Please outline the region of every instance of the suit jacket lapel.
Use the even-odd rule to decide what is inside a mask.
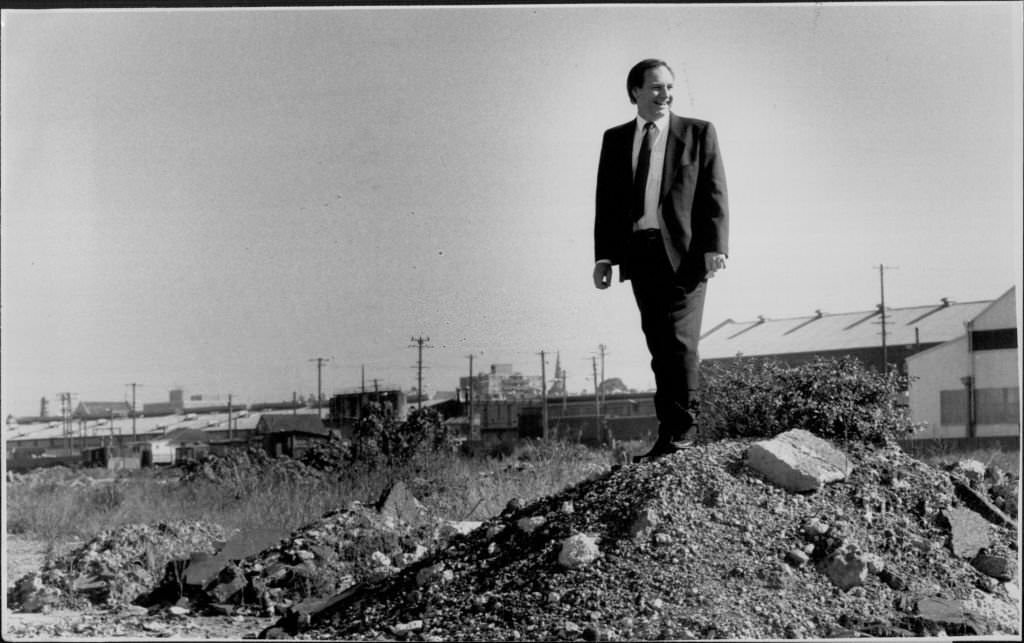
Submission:
[[[632,189],[634,179],[632,162],[633,142],[636,125],[635,119],[624,124],[621,128],[621,151],[618,157],[624,161],[623,172],[623,181],[628,188]]]
[[[667,136],[660,194],[659,203],[664,200],[671,188],[673,179],[683,153],[684,146],[682,130],[683,126],[682,121],[677,115],[671,115]]]

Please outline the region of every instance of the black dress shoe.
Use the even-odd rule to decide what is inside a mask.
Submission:
[[[693,445],[693,441],[683,440],[663,440],[659,438],[647,453],[639,456],[634,456],[633,463],[651,462],[664,456],[672,454],[689,447]]]

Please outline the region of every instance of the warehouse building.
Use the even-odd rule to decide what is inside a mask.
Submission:
[[[908,358],[908,373],[912,378],[909,394],[909,402],[913,419],[925,425],[916,437],[923,439],[949,439],[1020,438],[1020,367],[1018,311],[1015,288],[1011,289],[969,319],[956,337]]]
[[[880,307],[874,310],[834,314],[817,311],[809,316],[774,319],[759,317],[755,321],[738,322],[728,319],[705,333],[701,338],[700,353],[703,362],[729,361],[742,357],[774,358],[791,365],[798,365],[822,357],[852,356],[881,371],[885,362],[906,374],[906,361],[909,356],[951,340],[963,334],[964,324],[992,305],[992,300],[968,302],[954,302],[944,298],[936,305],[884,309],[885,342],[883,347],[883,312]]]

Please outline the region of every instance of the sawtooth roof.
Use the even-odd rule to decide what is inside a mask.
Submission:
[[[728,319],[705,333],[700,342],[701,359],[717,359],[744,356],[761,356],[836,351],[879,347],[881,343],[881,311],[875,310],[833,314],[817,312],[809,316],[774,319],[760,318],[754,321],[738,322]],[[962,302],[947,301],[934,305],[886,309],[887,346],[920,344],[929,345],[950,340],[965,333],[965,323],[975,317],[991,304],[993,300]]]

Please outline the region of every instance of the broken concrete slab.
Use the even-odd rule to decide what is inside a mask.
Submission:
[[[227,560],[217,556],[213,556],[205,552],[193,552],[184,571],[184,585],[204,587],[215,579],[223,567],[227,564]]]
[[[262,552],[277,545],[291,534],[288,529],[260,527],[258,528],[248,528],[239,532],[226,542],[224,546],[217,552],[217,556],[229,560],[240,560]]]
[[[421,524],[427,513],[426,507],[411,493],[402,481],[397,481],[386,487],[374,507],[383,517],[398,520],[407,524],[415,526]]]
[[[916,606],[917,617],[926,624],[943,629],[949,634],[955,636],[980,634],[984,631],[976,617],[966,609],[962,601],[937,597],[927,597],[919,600]]]
[[[977,513],[967,508],[961,507],[950,507],[942,510],[942,515],[950,529],[950,549],[957,557],[967,559],[973,558],[979,551],[990,546],[991,540],[989,532],[990,523]]]
[[[780,434],[771,439],[755,442],[746,451],[745,464],[765,477],[774,484],[793,492],[815,491],[828,483],[846,478],[854,467],[845,454],[827,441],[801,429],[794,429]]]
[[[251,528],[240,531],[226,542],[214,556],[204,552],[192,552],[185,574],[185,584],[204,587],[217,578],[219,573],[233,561],[237,561],[259,554],[276,545],[289,535],[290,531],[277,528]]]
[[[1008,526],[1016,530],[1017,526],[1015,520],[1008,516],[981,493],[974,489],[965,478],[951,473],[950,476],[953,481],[956,495],[962,502],[994,524]]]

